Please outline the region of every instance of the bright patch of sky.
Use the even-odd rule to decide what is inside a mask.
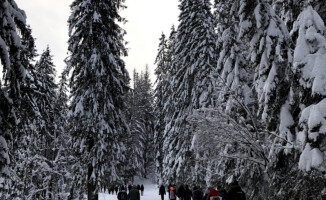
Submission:
[[[134,67],[138,71],[144,70],[147,63],[152,75],[155,68],[154,63],[161,34],[163,32],[167,35],[169,35],[172,24],[177,24],[179,12],[178,5],[180,1],[174,0],[126,0],[125,4],[128,8],[122,11],[121,15],[129,21],[123,27],[127,32],[125,39],[128,43],[127,47],[129,50],[129,56],[124,59],[131,77]],[[64,60],[67,56],[68,27],[67,20],[71,13],[70,8],[71,0],[16,0],[18,7],[24,10],[27,16],[27,22],[32,28],[33,37],[36,38],[36,47],[40,55],[48,44],[52,52],[54,63],[57,67],[57,73],[59,74],[65,66]]]

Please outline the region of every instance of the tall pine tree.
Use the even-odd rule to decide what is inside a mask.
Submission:
[[[124,61],[120,58],[127,54],[123,41],[124,32],[116,22],[123,21],[119,14],[119,10],[123,6],[121,0],[116,1],[110,0],[106,1],[102,0],[75,0],[71,5],[72,14],[69,19],[69,47],[70,57],[67,59],[68,71],[72,71],[72,75],[70,79],[71,97],[71,101],[69,115],[69,131],[72,137],[74,155],[76,156],[77,162],[74,166],[74,176],[77,186],[81,194],[87,189],[88,195],[88,199],[98,199],[98,193],[105,182],[111,182],[120,179],[122,169],[120,167],[124,157],[124,146],[120,140],[122,134],[127,134],[129,130],[123,114],[124,105],[123,96],[127,90],[128,72],[126,71]]]
[[[165,131],[165,138],[163,148],[164,154],[164,164],[163,175],[166,181],[171,180],[180,181],[185,182],[189,176],[188,172],[192,170],[193,165],[192,160],[193,155],[190,149],[192,134],[188,128],[186,119],[196,109],[207,107],[214,105],[214,100],[212,96],[214,85],[214,79],[213,75],[216,64],[216,59],[215,55],[216,47],[216,35],[214,31],[213,18],[211,11],[211,5],[209,0],[182,0],[180,6],[181,13],[179,17],[180,24],[177,31],[176,46],[174,53],[174,57],[172,69],[171,97],[167,103],[174,106],[174,112],[167,124]]]
[[[32,66],[31,61],[35,55],[34,40],[31,35],[31,30],[26,24],[26,16],[23,10],[19,9],[14,0],[5,0],[0,2],[0,55],[3,78],[3,84],[0,80],[0,99],[1,103],[0,110],[0,125],[1,123],[0,139],[0,198],[9,198],[8,194],[10,186],[8,184],[10,169],[9,164],[11,164],[8,152],[14,150],[11,148],[14,141],[15,134],[13,134],[19,122],[24,121],[20,116],[19,112],[23,111],[20,108],[23,95],[23,90],[27,92],[31,85],[29,84],[33,77],[31,73]],[[14,177],[10,176],[11,181],[15,182]]]

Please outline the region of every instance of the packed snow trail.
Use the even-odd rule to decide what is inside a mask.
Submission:
[[[140,184],[139,185],[143,184],[144,186],[144,192],[143,196],[140,196],[140,200],[161,200],[161,199],[157,185],[152,183],[152,182],[147,179],[137,177],[136,176],[133,184],[136,185]],[[100,193],[99,196],[99,200],[117,200],[117,195],[115,194]],[[168,196],[166,194],[165,199],[166,200],[168,200]]]

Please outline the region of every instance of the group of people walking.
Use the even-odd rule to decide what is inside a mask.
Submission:
[[[188,185],[183,185],[182,183],[178,189],[173,185],[169,185],[166,192],[164,185],[161,185],[159,191],[159,195],[161,195],[161,200],[164,200],[164,196],[167,194],[169,200],[177,200],[177,198],[180,200],[246,200],[246,198],[245,194],[241,188],[236,180],[230,184],[230,187],[228,191],[227,191],[220,186],[218,186],[216,190],[215,188],[209,186],[204,190],[202,190],[199,186],[195,186],[192,190],[190,190]]]
[[[143,197],[144,187],[143,185],[136,185],[132,186],[130,183],[128,186],[121,186],[117,189],[119,189],[119,192],[116,191],[118,200],[140,200],[140,192]],[[127,191],[128,189],[128,193]],[[112,193],[113,195],[113,192]]]

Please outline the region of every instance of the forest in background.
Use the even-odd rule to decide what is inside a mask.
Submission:
[[[71,15],[68,20],[69,32],[67,67],[60,75],[59,82],[55,82],[56,73],[49,47],[38,57],[31,28],[26,24],[26,15],[13,0],[5,0],[0,3],[0,57],[3,70],[0,85],[0,199],[26,200],[31,199],[82,199],[86,194],[88,199],[98,199],[98,193],[113,184],[127,183],[134,175],[148,176],[158,183],[200,185],[225,185],[237,179],[246,192],[248,199],[308,200],[325,198],[326,144],[326,6],[324,0],[214,0],[213,6],[209,0],[180,0],[179,26],[171,28],[171,33],[161,35],[156,61],[156,82],[151,82],[147,67],[143,72],[133,72],[132,83],[123,60],[128,53],[123,39],[125,32],[118,24],[126,21],[118,13],[127,4],[122,0],[74,0],[71,6]]]

